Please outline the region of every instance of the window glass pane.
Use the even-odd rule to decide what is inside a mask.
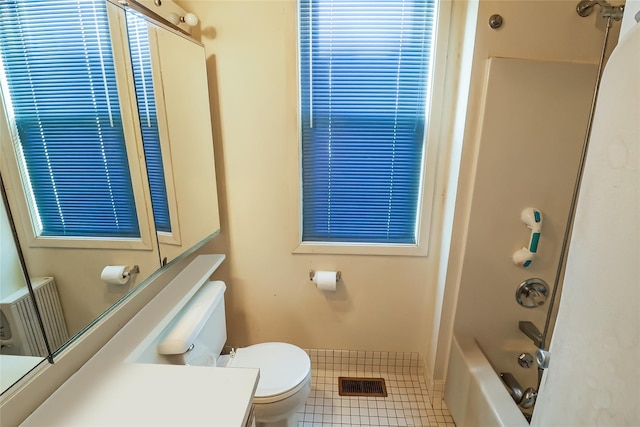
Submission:
[[[416,243],[416,229],[422,166],[434,12],[434,1],[353,1],[347,2],[302,0],[300,6],[301,86],[303,179],[303,241],[370,243]]]
[[[25,186],[32,191],[32,215],[41,236],[140,237],[124,141],[105,1],[64,2],[56,1],[0,1],[0,42],[2,61],[3,96],[10,125],[16,138],[14,143],[22,164]]]

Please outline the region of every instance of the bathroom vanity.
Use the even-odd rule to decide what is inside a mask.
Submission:
[[[224,260],[224,255],[201,255],[196,258],[127,324],[92,358],[39,407],[22,425],[27,426],[100,426],[151,425],[240,427],[252,425],[252,400],[259,378],[259,369],[240,369],[136,363],[137,355],[146,351],[154,340]]]

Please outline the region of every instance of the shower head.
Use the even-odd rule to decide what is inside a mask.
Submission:
[[[621,20],[623,15],[624,9],[624,5],[613,6],[605,0],[581,0],[576,7],[576,10],[579,16],[583,17],[587,17],[593,12],[594,6],[599,5],[601,9],[601,13],[603,17],[609,17],[616,21]]]

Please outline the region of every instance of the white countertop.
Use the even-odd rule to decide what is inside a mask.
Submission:
[[[149,342],[152,335],[163,328],[188,301],[224,259],[224,255],[201,255],[190,264],[91,359],[34,412],[22,425],[27,426],[196,426],[243,427],[250,413],[252,399],[259,376],[258,369],[224,368],[135,363],[127,362],[128,356],[138,351],[141,343]]]
[[[0,390],[5,390],[10,387],[32,369],[45,360],[43,357],[39,357],[15,355],[0,355]]]
[[[87,377],[74,383],[73,387],[67,390],[62,398],[56,398],[46,409],[49,400],[22,424],[28,426],[197,426],[205,425],[226,427],[243,426],[252,399],[257,370],[167,365],[139,364],[125,364],[95,377]]]

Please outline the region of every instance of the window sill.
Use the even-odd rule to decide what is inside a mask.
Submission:
[[[292,252],[294,254],[318,254],[341,255],[363,255],[386,256],[421,256],[423,257],[428,255],[428,250],[427,245],[405,244],[385,244],[343,243],[304,242],[303,242],[298,245]]]
[[[28,243],[28,247],[39,248],[59,248],[82,249],[114,249],[137,250],[153,250],[154,246],[152,240],[147,236],[144,238],[106,238],[78,237],[50,236],[30,236]]]

